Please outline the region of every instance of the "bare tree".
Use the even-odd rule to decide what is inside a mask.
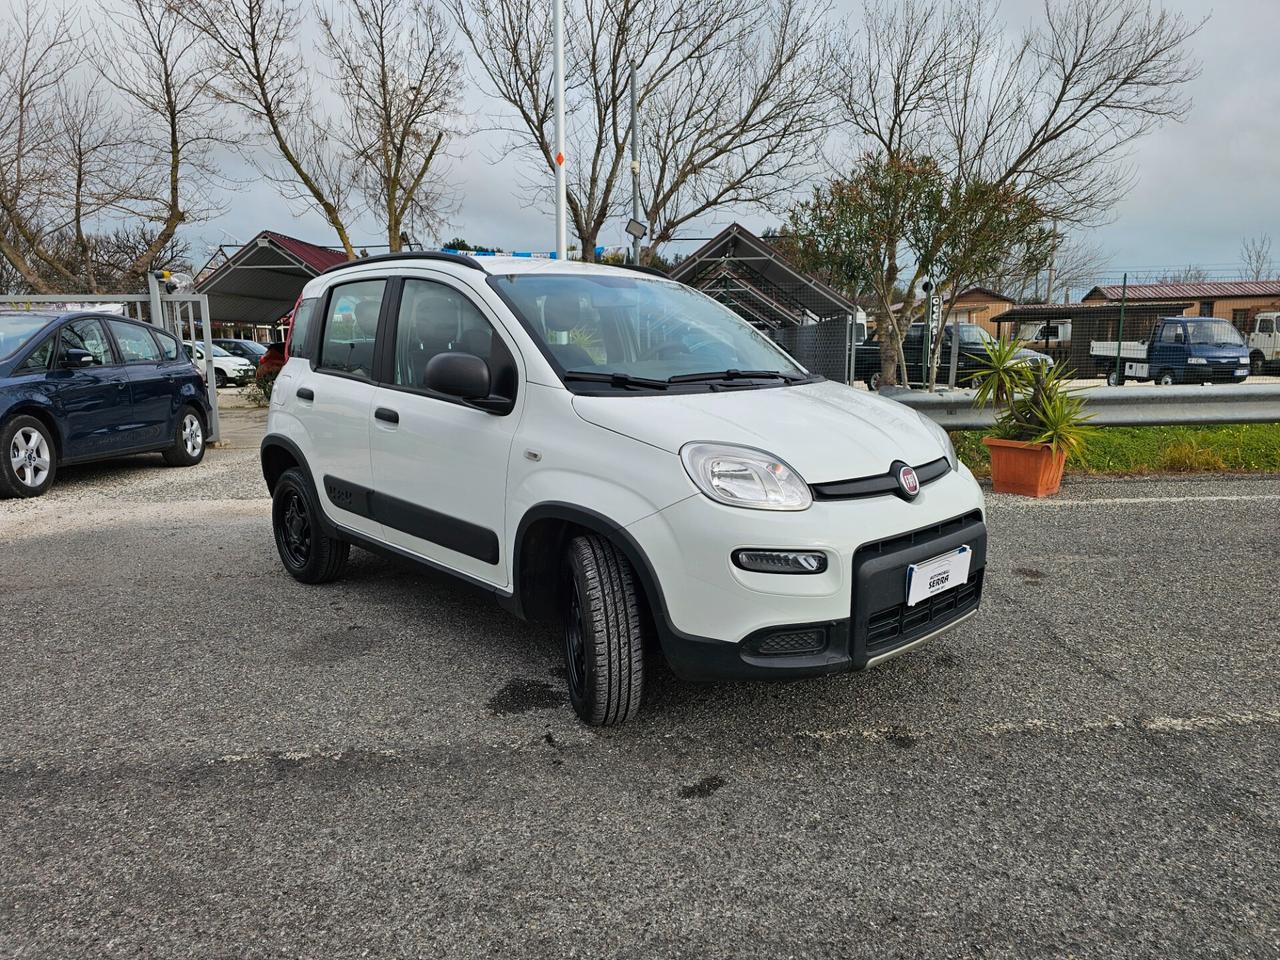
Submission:
[[[438,9],[420,0],[364,0],[344,5],[342,14],[319,12],[329,59],[337,66],[339,90],[346,109],[345,134],[358,162],[354,181],[368,208],[384,221],[390,250],[401,250],[401,234],[410,220],[424,232],[437,232],[453,205],[447,184],[438,175],[448,141],[456,135],[458,79],[462,62]]]
[[[924,158],[936,159],[956,183],[980,183],[997,190],[1007,188],[1033,201],[1046,220],[1072,226],[1102,221],[1131,183],[1125,160],[1132,145],[1157,125],[1182,118],[1188,105],[1184,88],[1199,70],[1185,48],[1200,26],[1137,0],[1068,0],[1045,3],[1042,22],[1009,44],[994,5],[982,0],[867,0],[861,23],[849,31],[834,92],[858,150],[867,150],[904,169]],[[904,292],[902,305],[888,329],[896,341],[919,314],[919,286],[928,275],[942,288],[951,278],[934,274],[937,246],[909,250],[904,233],[879,237],[885,274],[877,289]],[[885,351],[884,383],[896,383],[891,351]],[[880,312],[888,318],[890,303],[881,296]],[[936,243],[946,243],[952,231],[939,231]]]
[[[1271,253],[1271,236],[1265,233],[1258,236],[1242,240],[1240,256],[1241,264],[1241,280],[1257,281],[1274,278],[1276,274],[1275,263]]]
[[[687,221],[727,204],[770,206],[802,179],[814,159],[827,122],[821,23],[826,9],[805,7],[796,0],[575,0],[566,8],[567,207],[585,256],[590,256],[607,221],[622,212],[626,195],[630,121],[629,64],[638,66],[638,101],[644,125],[644,210],[650,225],[650,256]],[[511,119],[502,121],[510,146],[525,158],[530,193],[541,202],[548,202],[555,169],[549,3],[544,0],[447,0],[493,94],[511,109]]]
[[[1202,266],[1191,264],[1178,269],[1160,272],[1140,278],[1142,282],[1150,282],[1164,284],[1181,284],[1200,283],[1208,281],[1209,277],[1208,271]]]

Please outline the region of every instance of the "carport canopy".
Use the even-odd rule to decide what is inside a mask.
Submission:
[[[307,281],[330,267],[347,260],[345,253],[270,231],[262,231],[218,266],[206,270],[196,282],[196,290],[208,297],[212,323],[238,326],[274,326],[290,312]]]

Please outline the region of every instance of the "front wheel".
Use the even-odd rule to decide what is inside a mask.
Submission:
[[[878,392],[881,384],[881,373],[877,371],[866,378],[865,384],[870,392]]]
[[[571,704],[582,721],[593,726],[615,726],[637,715],[642,698],[644,677],[642,620],[639,594],[631,564],[609,540],[594,534],[576,537],[569,543],[565,557],[564,610],[564,646]]]
[[[0,466],[0,495],[23,498],[41,496],[52,484],[56,470],[56,449],[50,430],[42,421],[30,416],[16,416],[0,429],[0,448],[4,453]]]
[[[291,467],[281,475],[273,492],[272,514],[273,530],[280,558],[289,574],[302,583],[315,584],[327,582],[339,577],[348,557],[350,548],[348,543],[326,535],[321,525],[319,507],[310,485],[300,470]]]
[[[1156,380],[1157,384],[1166,386],[1176,384],[1177,380],[1172,371],[1166,370],[1160,373]]]
[[[183,410],[178,422],[174,444],[162,454],[166,464],[177,467],[187,467],[197,465],[203,458],[206,448],[204,424],[201,418],[194,408],[188,407]]]
[[[228,383],[226,375],[220,370],[215,369],[215,387],[218,389],[224,389]]]
[[[1266,365],[1265,356],[1260,352],[1255,352],[1250,355],[1250,370],[1252,375],[1259,376],[1263,374]]]

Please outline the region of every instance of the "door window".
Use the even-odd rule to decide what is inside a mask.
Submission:
[[[179,344],[176,338],[166,333],[158,331],[153,331],[155,337],[159,345],[161,351],[161,355],[164,361],[173,361],[178,359],[180,354],[180,349]]]
[[[308,298],[300,301],[295,310],[288,336],[289,350],[290,356],[305,358],[311,358],[313,351],[311,345],[311,332],[316,311],[317,298]]]
[[[444,284],[423,280],[409,279],[404,282],[397,325],[394,378],[395,385],[419,388],[424,386],[427,363],[435,356],[449,352],[473,354],[482,358],[495,370],[495,349],[505,352],[500,340],[478,308],[461,292]]]
[[[1160,338],[1160,342],[1165,343],[1182,343],[1184,339],[1182,327],[1180,324],[1167,324],[1162,327]]]
[[[323,369],[364,378],[371,378],[375,351],[375,340],[382,299],[386,281],[380,279],[354,282],[334,287],[330,292],[318,367]]]
[[[1273,331],[1274,318],[1263,318],[1258,321],[1257,332],[1261,334],[1271,334]]]
[[[148,330],[138,325],[122,321],[110,320],[108,322],[125,363],[159,362],[161,358],[160,350]]]
[[[111,365],[115,362],[104,328],[98,319],[88,318],[69,322],[62,328],[61,337],[62,350],[71,349],[87,350],[94,358],[96,364]]]

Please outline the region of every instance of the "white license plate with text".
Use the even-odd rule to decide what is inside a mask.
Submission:
[[[913,606],[937,594],[961,585],[968,580],[972,554],[971,547],[964,545],[949,553],[919,563],[908,565],[906,577],[907,606]]]

